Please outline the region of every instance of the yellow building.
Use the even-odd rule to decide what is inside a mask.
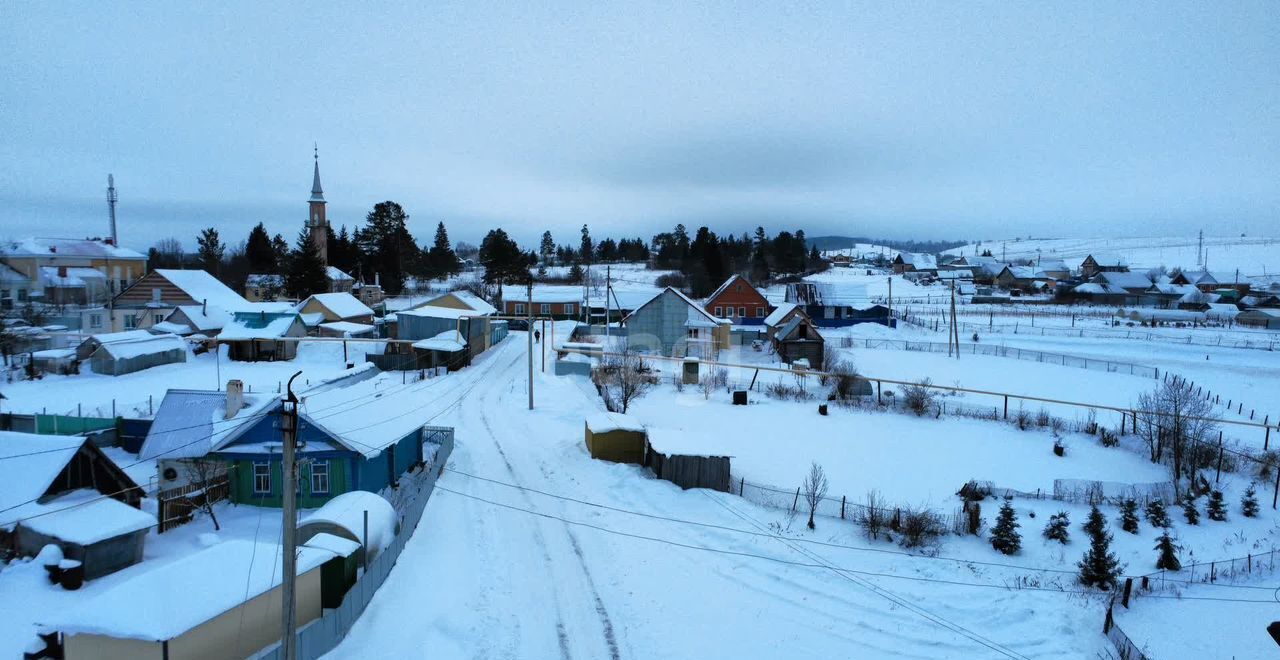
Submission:
[[[147,262],[146,255],[113,245],[109,241],[85,239],[28,238],[0,243],[0,260],[10,269],[26,279],[25,286],[20,281],[4,291],[13,300],[36,298],[54,304],[89,304],[104,303],[145,275]],[[26,290],[25,295],[19,295],[19,288]]]

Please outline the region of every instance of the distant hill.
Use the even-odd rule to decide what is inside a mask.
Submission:
[[[852,249],[860,245],[876,245],[885,246],[898,251],[933,253],[937,253],[965,245],[966,241],[954,240],[933,240],[927,241],[880,239],[861,237],[833,236],[806,237],[807,246],[817,246],[820,251],[828,251]]]
[[[982,241],[961,246],[947,252],[955,256],[979,254],[989,249],[995,257],[1010,259],[1061,258],[1074,266],[1091,253],[1113,255],[1124,258],[1132,270],[1164,266],[1168,268],[1181,267],[1187,270],[1197,270],[1202,267],[1198,255],[1200,242],[1197,236],[1111,237],[1087,238],[1014,238]],[[1228,272],[1238,268],[1248,277],[1280,273],[1280,238],[1273,236],[1207,236],[1203,237],[1204,263],[1211,270]]]

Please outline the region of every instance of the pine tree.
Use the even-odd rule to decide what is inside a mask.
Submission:
[[[1241,508],[1242,514],[1246,517],[1256,517],[1259,511],[1259,504],[1256,495],[1256,489],[1254,484],[1250,483],[1241,500]]]
[[[408,215],[398,203],[390,201],[376,203],[366,217],[366,225],[355,233],[355,242],[366,260],[362,273],[366,278],[375,273],[380,274],[383,289],[390,295],[398,295],[403,288],[408,273],[416,271],[420,260],[420,249],[407,227]]]
[[[201,231],[197,239],[198,248],[197,253],[203,269],[216,276],[220,274],[221,266],[226,247],[221,242],[217,228],[210,227]]]
[[[1177,553],[1180,547],[1175,544],[1169,534],[1168,528],[1164,528],[1162,535],[1158,538],[1158,542],[1155,548],[1159,553],[1156,563],[1156,568],[1173,571],[1180,570],[1181,566]]]
[[[579,257],[585,263],[590,264],[592,255],[594,254],[594,245],[587,225],[583,224],[581,231],[581,237],[579,251]]]
[[[263,223],[259,222],[251,231],[246,242],[245,255],[248,262],[249,272],[257,274],[275,274],[279,272],[277,256],[272,246],[271,237],[267,232]]]
[[[1137,534],[1139,529],[1139,520],[1137,512],[1138,504],[1133,498],[1127,498],[1122,502],[1121,509],[1121,526],[1123,530],[1130,533]]]
[[[278,233],[271,238],[271,247],[275,257],[276,268],[275,272],[279,273],[287,270],[290,253],[290,248],[287,242],[281,234]]]
[[[577,284],[582,282],[585,275],[583,270],[579,264],[573,263],[567,274],[568,281],[573,284]]]
[[[1066,544],[1069,540],[1069,519],[1068,514],[1064,511],[1050,516],[1048,523],[1044,529],[1043,534],[1046,539],[1053,540]]]
[[[540,244],[540,255],[543,263],[549,262],[556,251],[556,246],[549,230],[543,233]]]
[[[768,259],[768,252],[769,242],[763,227],[757,227],[755,234],[752,253],[751,270],[751,280],[756,284],[761,286],[770,278],[770,271]]]
[[[1216,521],[1227,521],[1227,510],[1224,502],[1222,490],[1215,489],[1211,491],[1206,512],[1209,519]]]
[[[320,258],[318,249],[311,240],[307,230],[303,228],[297,239],[294,252],[290,253],[288,270],[286,276],[286,290],[290,296],[302,299],[312,294],[325,292],[328,288],[325,266]]]
[[[445,226],[441,221],[436,230],[432,247],[427,251],[426,262],[427,266],[426,270],[428,276],[433,278],[444,279],[461,271],[461,266],[460,262],[451,246]]]
[[[1017,530],[1020,526],[1016,518],[1016,513],[1011,502],[1011,498],[1006,498],[999,512],[996,525],[992,531],[991,541],[993,548],[1002,553],[1008,555],[1017,553],[1021,546],[1021,536]]]
[[[1084,584],[1106,590],[1111,588],[1115,585],[1121,569],[1117,557],[1110,550],[1111,536],[1106,530],[1105,518],[1095,504],[1091,509],[1086,527],[1090,532],[1090,548],[1079,563],[1080,574],[1079,579]]]
[[[1147,519],[1152,526],[1158,528],[1170,527],[1171,523],[1168,513],[1162,501],[1158,499],[1154,499],[1149,502],[1145,508],[1145,514]]]
[[[1186,520],[1189,525],[1198,525],[1200,515],[1195,503],[1195,499],[1189,492],[1184,499],[1182,504]]]

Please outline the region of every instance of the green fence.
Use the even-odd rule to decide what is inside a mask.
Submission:
[[[36,414],[35,419],[35,433],[45,435],[77,435],[82,433],[114,428],[117,422],[115,418],[80,417],[74,416]]]

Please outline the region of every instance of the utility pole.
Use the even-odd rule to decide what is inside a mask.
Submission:
[[[952,315],[949,320],[948,339],[948,357],[952,357],[952,350],[954,342],[954,281],[952,281],[950,286],[951,302],[951,309]]]
[[[955,280],[951,281],[951,301],[950,306],[952,334],[954,335],[954,342],[956,353],[956,360],[960,359],[960,344],[959,331],[956,316]]]
[[[1197,264],[1203,266],[1204,264],[1203,237],[1203,230],[1200,230],[1198,236]]]
[[[116,188],[115,190],[113,175],[109,173],[108,178],[107,200],[109,209],[109,217],[112,246],[119,247],[119,240],[117,228],[116,211],[116,206],[118,199]]]
[[[280,656],[282,660],[297,660],[296,583],[296,547],[297,513],[296,487],[297,480],[295,455],[297,430],[297,409],[298,399],[292,389],[292,383],[302,372],[298,371],[288,380],[287,397],[281,410],[282,452],[282,503],[283,515],[282,538],[282,594],[283,598],[281,651]]]
[[[527,329],[528,353],[528,410],[534,410],[534,389],[533,378],[534,374],[533,359],[533,337],[532,314],[532,279],[527,280]]]
[[[606,299],[605,309],[605,313],[606,346],[609,345],[611,308],[609,299],[611,288],[611,265],[606,265],[606,290],[605,295]]]
[[[892,321],[893,316],[892,303],[893,303],[892,292],[892,276],[887,277],[888,289],[888,303],[889,317]]]

